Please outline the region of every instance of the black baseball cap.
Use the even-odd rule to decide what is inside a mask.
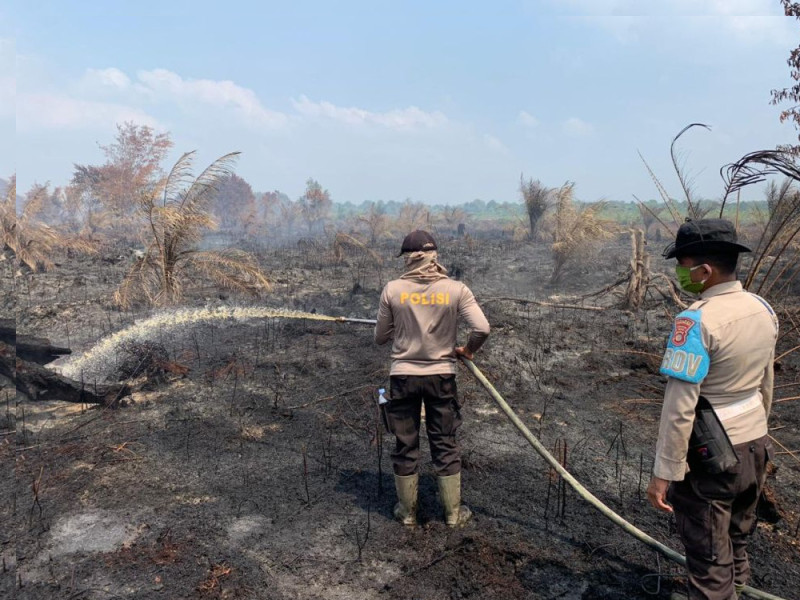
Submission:
[[[680,226],[674,242],[665,248],[663,256],[668,259],[678,256],[695,255],[707,253],[734,253],[751,252],[750,248],[739,243],[735,227],[730,221],[723,219],[700,219],[698,220],[689,220]]]
[[[405,253],[412,252],[437,250],[437,246],[433,237],[427,232],[423,230],[415,230],[407,235],[403,240],[400,253],[397,255],[398,257]]]

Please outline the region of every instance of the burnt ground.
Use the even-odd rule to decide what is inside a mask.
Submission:
[[[464,498],[476,516],[465,529],[452,531],[443,525],[430,465],[422,467],[419,528],[405,531],[392,520],[391,440],[382,436],[375,410],[375,389],[388,383],[388,348],[373,346],[371,326],[269,317],[240,322],[225,320],[154,328],[149,338],[170,366],[166,374],[153,369],[148,386],[110,410],[53,402],[23,402],[6,393],[0,417],[0,438],[4,475],[1,491],[2,595],[26,599],[201,598],[306,599],[562,599],[664,598],[682,582],[681,571],[614,526],[559,481],[465,369],[460,368],[459,389],[463,406]],[[644,496],[653,457],[664,380],[656,370],[675,308],[655,294],[636,315],[616,308],[613,293],[581,301],[578,296],[601,289],[624,272],[628,259],[626,242],[590,253],[560,287],[547,286],[551,264],[546,247],[499,241],[477,244],[454,240],[443,244],[442,261],[470,285],[488,316],[494,333],[475,361],[544,444],[564,455],[569,470],[603,501],[649,534],[680,551],[672,519],[651,509]],[[20,332],[49,337],[53,343],[85,353],[104,336],[146,319],[149,311],[119,312],[109,301],[129,259],[109,249],[95,258],[63,258],[55,271],[21,278],[14,297],[6,270],[4,312],[16,312]],[[382,268],[356,255],[337,265],[324,245],[305,244],[287,249],[261,249],[261,258],[276,287],[258,304],[207,287],[190,293],[186,307],[249,305],[281,307],[347,317],[374,318],[381,286],[400,269],[388,246]],[[786,598],[799,598],[800,455],[781,454],[771,481],[783,518],[776,523],[760,523],[751,543],[753,585]],[[137,379],[131,368],[143,363],[142,347],[133,346],[86,366],[84,382]],[[790,451],[800,450],[800,401],[775,403],[771,423],[773,435]],[[798,360],[791,354],[779,364],[776,398],[797,396]],[[523,304],[507,297],[602,305],[604,312]],[[785,338],[783,351],[798,342]]]

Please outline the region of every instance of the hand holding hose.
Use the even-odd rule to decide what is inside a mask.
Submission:
[[[463,357],[469,360],[473,360],[474,354],[465,346],[460,347],[456,347],[455,352],[459,357]]]

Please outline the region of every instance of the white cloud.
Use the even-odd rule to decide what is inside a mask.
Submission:
[[[590,135],[594,132],[594,128],[591,124],[576,117],[571,117],[564,122],[562,128],[563,132],[569,136],[574,137],[580,137]]]
[[[429,112],[424,111],[415,106],[383,112],[374,112],[355,107],[340,107],[326,101],[315,102],[303,95],[299,99],[292,101],[295,110],[302,116],[314,119],[325,119],[335,121],[354,126],[373,125],[397,131],[406,131],[418,129],[426,129],[438,127],[448,123],[447,117],[439,111]]]
[[[520,168],[500,138],[478,132],[469,124],[452,121],[442,112],[405,104],[376,111],[365,103],[343,106],[298,94],[285,100],[287,107],[279,112],[266,105],[256,90],[232,81],[192,79],[164,68],[134,72],[107,66],[85,70],[71,78],[42,69],[23,78],[17,112],[21,187],[32,185],[34,177],[64,182],[70,176],[69,165],[76,161],[91,165],[97,158],[96,140],[112,140],[115,124],[130,121],[171,133],[178,149],[197,148],[214,159],[222,150],[241,149],[246,157],[240,165],[242,175],[265,188],[288,190],[311,174],[335,191],[338,200],[364,198],[365,190],[404,190],[397,195],[428,201],[472,198],[474,194],[491,197],[484,173],[493,170],[509,170],[511,182]],[[469,168],[471,178],[463,176],[464,164],[480,165],[480,169]],[[447,179],[448,185],[431,186],[429,181]],[[0,154],[0,163],[12,164],[14,155],[9,159]],[[273,165],[265,176],[263,163]],[[396,169],[386,171],[386,164],[398,165]]]
[[[200,118],[219,119],[220,111],[231,111],[249,126],[259,126],[270,129],[281,129],[291,124],[314,123],[325,120],[341,123],[353,127],[369,126],[391,131],[411,132],[436,128],[450,123],[440,111],[427,112],[415,106],[379,112],[356,107],[341,107],[326,101],[314,102],[304,95],[291,102],[295,113],[285,113],[265,107],[254,90],[241,86],[230,80],[190,79],[165,69],[141,70],[132,78],[117,67],[87,69],[82,77],[64,90],[53,91],[40,83],[20,98],[19,120],[21,129],[56,129],[90,127],[127,120],[152,125],[157,120],[148,113],[158,114],[174,106],[180,110],[180,118]]]
[[[104,69],[88,69],[83,77],[81,89],[89,95],[114,91],[126,99],[126,103],[173,103],[183,107],[197,109],[206,106],[233,110],[249,123],[271,128],[282,128],[297,118],[268,108],[262,104],[254,90],[241,86],[230,80],[189,79],[166,69],[143,70],[138,72],[134,83],[123,71],[113,67]],[[292,104],[301,119],[325,119],[356,126],[372,125],[398,131],[437,127],[448,122],[446,116],[439,111],[427,112],[415,106],[381,112],[373,112],[359,107],[340,107],[326,101],[315,102],[303,95],[297,100],[292,100]]]
[[[517,121],[522,125],[529,128],[533,128],[537,127],[540,123],[538,119],[537,119],[526,111],[521,109],[518,116]]]
[[[77,99],[59,94],[35,93],[31,94],[20,94],[18,99],[17,118],[17,125],[20,131],[30,131],[46,129],[77,129],[97,127],[112,128],[115,124],[130,121],[155,128],[161,128],[157,120],[139,108],[120,104]]]
[[[104,69],[95,69],[89,68],[84,75],[82,85],[90,91],[101,89],[110,89],[116,91],[122,91],[127,90],[130,86],[131,80],[125,73],[118,69],[113,67]]]
[[[496,137],[489,134],[483,134],[483,140],[487,148],[493,152],[507,155],[511,154],[509,149],[503,144],[501,140]]]
[[[288,118],[282,113],[264,107],[253,90],[242,87],[229,80],[185,79],[176,73],[163,69],[137,72],[137,82],[135,88],[153,101],[163,101],[194,105],[201,104],[217,107],[231,107],[249,122],[272,128],[283,126],[288,122]]]

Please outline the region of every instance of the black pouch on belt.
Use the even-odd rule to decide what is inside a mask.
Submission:
[[[388,404],[379,404],[378,408],[384,428],[387,433],[393,433],[391,429],[387,412],[386,408]]]
[[[719,474],[738,464],[739,460],[731,442],[722,424],[712,406],[704,396],[700,396],[695,411],[695,418],[689,442],[687,460],[691,470],[713,474]]]

